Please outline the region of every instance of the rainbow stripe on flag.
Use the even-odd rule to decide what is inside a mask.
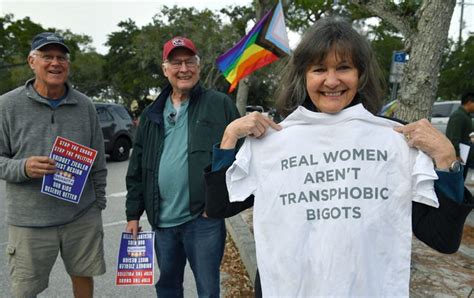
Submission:
[[[219,69],[224,75],[226,79],[231,85],[229,89],[229,93],[233,91],[240,80],[256,70],[269,64],[290,53],[289,43],[281,1],[279,1],[277,5],[270,10],[250,31],[247,35],[242,38],[235,46],[222,55],[217,58],[217,65]]]
[[[395,117],[395,113],[398,108],[399,105],[398,100],[393,100],[383,106],[380,111],[379,114],[380,115],[388,117]]]

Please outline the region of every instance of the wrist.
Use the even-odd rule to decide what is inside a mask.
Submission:
[[[23,165],[23,172],[25,176],[27,179],[31,179],[31,178],[28,172],[27,167],[28,160],[25,160],[24,164]]]
[[[226,130],[224,133],[223,137],[220,144],[220,149],[234,149],[236,146],[238,139],[235,134]]]
[[[451,166],[454,161],[458,160],[455,154],[454,153],[454,149],[453,152],[451,152],[436,156],[433,156],[434,164],[435,162],[435,167],[441,169],[447,169]]]
[[[457,173],[461,171],[462,167],[462,166],[459,160],[455,159],[455,160],[451,162],[451,164],[447,167],[438,167],[437,165],[435,169],[438,171],[444,172]]]

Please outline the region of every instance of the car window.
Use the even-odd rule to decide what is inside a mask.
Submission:
[[[108,112],[106,108],[99,107],[97,108],[97,112],[99,120],[100,121],[109,121],[113,120],[113,119],[112,115]]]
[[[127,120],[131,120],[130,114],[128,112],[125,108],[119,106],[115,106],[114,108],[113,106],[114,111],[123,119]]]
[[[461,103],[454,103],[456,104],[452,104],[451,108],[451,112],[450,115],[459,108],[460,104]]]
[[[436,104],[433,106],[432,113],[432,117],[449,117],[452,111],[455,110],[454,104],[452,103],[449,103],[445,104]]]

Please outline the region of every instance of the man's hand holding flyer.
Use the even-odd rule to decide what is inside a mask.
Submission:
[[[42,193],[53,196],[59,199],[78,204],[84,187],[89,174],[97,154],[97,151],[74,142],[62,137],[57,136],[50,157],[56,161],[56,166],[57,170],[55,174],[44,175],[41,191]]]
[[[116,281],[116,285],[154,285],[154,232],[142,232],[138,233],[137,239],[133,239],[132,233],[123,232],[122,234],[118,258]]]

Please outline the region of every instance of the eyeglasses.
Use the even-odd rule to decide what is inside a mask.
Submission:
[[[59,62],[57,63],[63,64],[67,63],[69,60],[67,56],[59,55],[55,56],[51,55],[43,55],[35,54],[35,56],[37,56],[41,58],[45,63],[51,63],[55,59]]]
[[[182,60],[175,59],[173,60],[168,60],[164,62],[168,64],[169,64],[172,69],[176,70],[181,68],[183,64],[184,63],[187,68],[193,68],[197,67],[198,63],[196,58],[190,58],[192,59]]]

